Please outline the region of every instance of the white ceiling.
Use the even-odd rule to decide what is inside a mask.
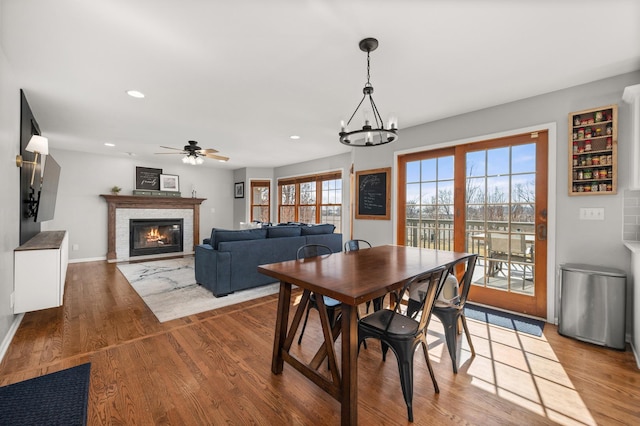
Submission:
[[[243,167],[275,167],[349,151],[337,139],[340,120],[349,118],[360,99],[366,78],[366,54],[358,49],[358,42],[365,37],[377,37],[381,46],[371,54],[371,82],[375,89],[374,98],[384,119],[391,114],[398,116],[400,129],[411,126],[640,69],[640,1],[634,0],[421,0],[323,0],[224,0],[0,0],[0,39],[6,58],[52,148],[116,155],[132,155],[148,159],[163,145],[180,148],[191,139],[232,159],[226,164],[206,159],[208,166],[235,169]],[[146,99],[134,99],[124,93],[131,88],[144,92]],[[104,146],[105,141],[116,144],[112,149]]]

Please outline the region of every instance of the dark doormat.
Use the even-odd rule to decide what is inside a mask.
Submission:
[[[521,316],[473,304],[467,303],[465,306],[465,315],[467,318],[486,322],[498,326],[540,337],[542,333],[545,323],[542,321]]]
[[[23,425],[86,425],[88,396],[90,376],[90,362],[75,367],[5,386],[0,388],[0,424],[16,426]]]

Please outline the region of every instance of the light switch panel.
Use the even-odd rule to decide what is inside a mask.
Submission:
[[[604,220],[604,208],[580,208],[580,220]]]

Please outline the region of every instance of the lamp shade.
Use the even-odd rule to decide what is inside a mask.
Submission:
[[[37,135],[33,135],[30,140],[25,150],[31,152],[38,153],[42,155],[48,155],[48,138]]]

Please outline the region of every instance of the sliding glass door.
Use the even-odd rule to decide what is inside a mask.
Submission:
[[[478,253],[479,257],[469,299],[485,304],[542,317],[546,316],[546,255],[547,131],[531,133],[401,156],[399,162],[398,243],[403,245]]]

